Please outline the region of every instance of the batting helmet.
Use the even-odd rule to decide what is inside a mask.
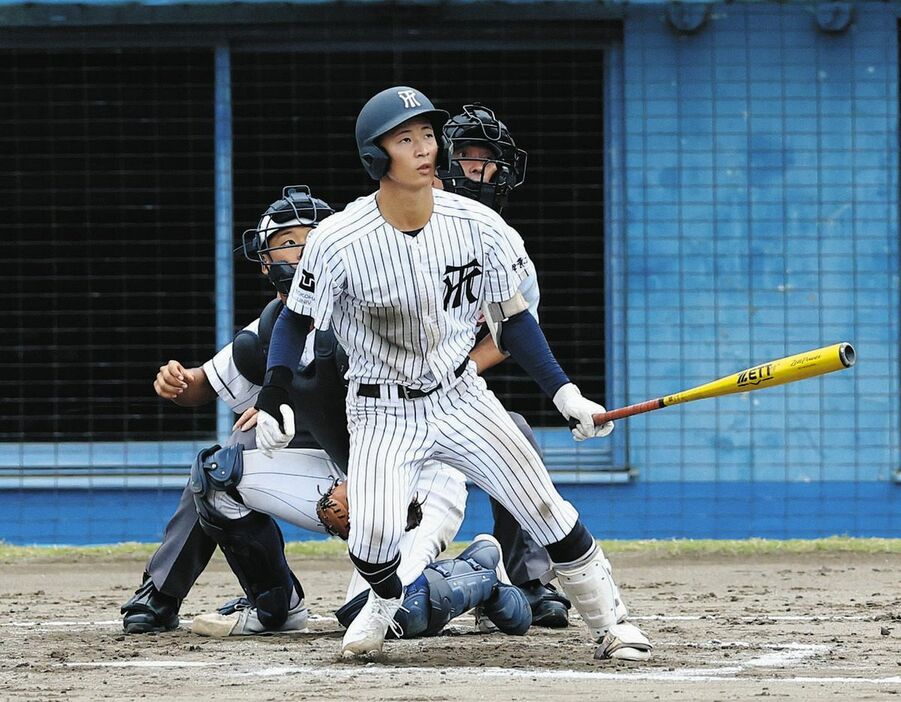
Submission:
[[[283,250],[291,248],[303,248],[304,244],[292,244],[275,247],[269,247],[269,238],[279,231],[293,227],[308,227],[315,228],[324,219],[334,213],[334,209],[323,200],[313,197],[309,187],[305,185],[283,187],[282,197],[270,205],[263,214],[256,228],[246,230],[242,237],[242,247],[245,257],[249,260],[267,266],[267,276],[278,292],[288,294],[297,264],[272,260],[270,255],[267,260],[262,257],[275,250]]]
[[[448,169],[439,171],[438,176],[444,182],[444,189],[479,201],[500,213],[506,203],[509,193],[524,182],[527,162],[527,153],[517,147],[506,125],[497,118],[491,109],[478,103],[463,106],[463,112],[450,119],[443,127],[443,134],[450,154],[467,145],[476,145],[486,147],[494,154],[494,158],[476,158],[456,159],[452,155]],[[478,182],[465,176],[460,160],[492,162],[498,169],[490,182],[484,180],[485,170]]]
[[[388,172],[389,160],[388,153],[377,144],[380,138],[404,122],[415,117],[423,117],[432,123],[439,149],[438,164],[442,168],[447,162],[447,152],[441,130],[449,115],[446,111],[435,108],[429,98],[415,89],[407,86],[395,86],[382,91],[371,98],[361,110],[357,118],[355,132],[359,155],[367,174],[374,180],[379,180]]]

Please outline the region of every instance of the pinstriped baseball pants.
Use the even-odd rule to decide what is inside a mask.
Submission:
[[[351,381],[348,394],[348,423],[350,434],[350,458],[348,474],[348,496],[352,525],[349,541],[350,554],[369,563],[386,563],[396,555],[406,522],[407,509],[424,463],[432,459],[456,468],[508,509],[520,524],[542,545],[559,542],[572,530],[579,516],[575,508],[561,497],[552,482],[541,459],[470,363],[460,378],[426,397],[409,400],[397,397],[395,388],[382,386],[382,399],[357,396],[357,384]]]

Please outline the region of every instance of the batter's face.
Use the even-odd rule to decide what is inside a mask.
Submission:
[[[492,182],[497,173],[497,165],[493,160],[497,155],[488,147],[476,144],[468,144],[454,150],[452,156],[453,160],[457,161],[468,179],[478,182]]]
[[[432,124],[424,118],[414,118],[403,123],[382,138],[380,144],[390,158],[388,177],[402,184],[414,186],[430,185],[435,175],[438,147],[438,142]]]

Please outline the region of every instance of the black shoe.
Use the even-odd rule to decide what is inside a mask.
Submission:
[[[177,599],[159,592],[150,578],[145,575],[144,583],[135,591],[134,596],[119,609],[123,615],[123,627],[126,633],[130,634],[158,632],[171,630],[179,627],[179,620],[178,611],[181,603]]]
[[[570,601],[550,585],[543,585],[536,579],[519,586],[526,596],[532,609],[533,616],[532,625],[553,628],[566,628],[569,624],[568,611],[571,606]]]

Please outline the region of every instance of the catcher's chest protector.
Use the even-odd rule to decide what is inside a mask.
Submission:
[[[346,387],[343,377],[347,369],[347,357],[331,330],[315,332],[315,360],[295,375],[292,392],[297,424],[304,427],[337,465],[346,473],[349,459],[349,440],[345,405]]]

